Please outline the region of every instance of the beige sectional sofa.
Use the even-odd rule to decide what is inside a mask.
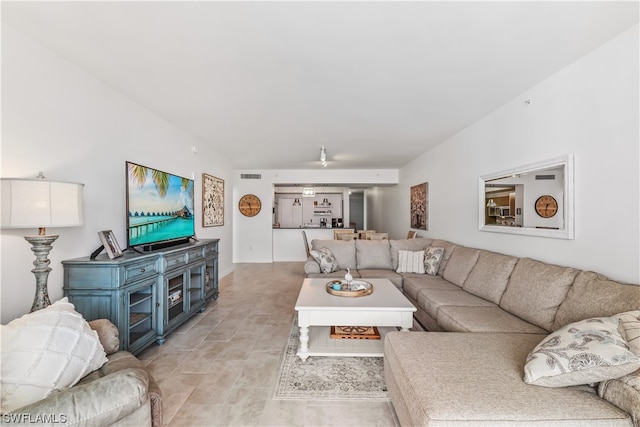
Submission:
[[[453,244],[446,240],[423,239],[372,241],[312,240],[312,251],[327,247],[336,258],[340,270],[327,274],[321,273],[319,265],[311,256],[304,265],[307,277],[341,277],[348,267],[355,278],[389,278],[418,309],[414,316],[429,332],[390,333],[385,336],[385,380],[401,425],[445,426],[512,425],[559,425],[640,426],[640,371],[596,384],[550,388],[524,383],[523,375],[528,355],[549,334],[577,321],[640,310],[640,286],[619,284],[595,273]],[[399,250],[418,251],[430,247],[443,247],[445,252],[437,274],[396,273]]]

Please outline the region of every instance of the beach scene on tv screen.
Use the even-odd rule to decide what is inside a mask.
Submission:
[[[194,197],[193,181],[153,169],[129,163],[128,168],[128,229],[129,245],[133,246],[188,237],[193,236],[195,228],[194,215]]]

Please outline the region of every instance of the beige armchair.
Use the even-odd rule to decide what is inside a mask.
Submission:
[[[46,398],[13,411],[15,415],[31,414],[32,419],[45,414],[59,414],[58,419],[63,425],[84,426],[145,426],[162,427],[162,395],[159,387],[142,362],[129,352],[119,351],[119,340],[117,327],[105,319],[89,322],[92,329],[96,330],[109,360],[99,369],[90,373],[74,386],[50,395]]]

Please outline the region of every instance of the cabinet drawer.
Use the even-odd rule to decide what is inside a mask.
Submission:
[[[218,244],[217,242],[215,243],[207,244],[204,249],[205,253],[205,257],[219,253],[218,252]]]
[[[125,284],[130,283],[136,280],[153,275],[158,274],[157,263],[155,259],[153,260],[148,260],[144,262],[127,265],[125,268]]]
[[[170,254],[166,255],[163,260],[164,264],[164,271],[168,271],[173,269],[179,267],[186,265],[186,252],[179,252],[181,253]]]
[[[192,263],[192,262],[200,260],[204,258],[204,248],[196,248],[188,251],[188,261],[186,262]]]

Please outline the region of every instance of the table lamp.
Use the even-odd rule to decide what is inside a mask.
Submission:
[[[31,250],[35,253],[36,259],[33,263],[35,267],[32,271],[36,278],[36,290],[31,312],[47,307],[51,304],[48,294],[47,285],[47,279],[51,268],[49,268],[50,261],[47,257],[52,248],[52,244],[59,236],[46,234],[46,227],[69,227],[82,225],[82,192],[84,184],[47,181],[41,171],[36,179],[6,178],[1,178],[1,228],[39,228],[38,236],[27,236],[23,237],[32,245]]]

